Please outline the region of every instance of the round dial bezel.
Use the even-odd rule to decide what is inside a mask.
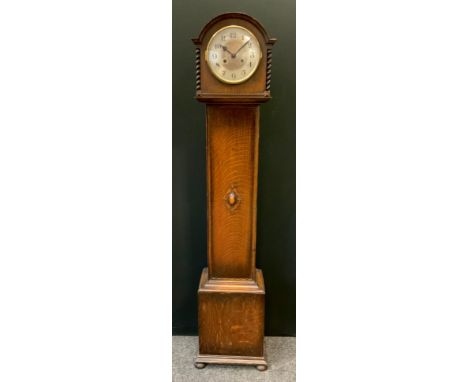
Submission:
[[[258,68],[263,56],[262,52],[262,48],[255,34],[250,30],[244,27],[237,25],[228,25],[217,30],[211,37],[206,47],[205,54],[205,60],[210,71],[217,79],[224,83],[231,84],[240,84],[245,82],[253,76],[256,72]],[[248,32],[255,40],[256,45],[257,43],[259,53],[260,55],[254,67],[248,76],[238,80],[230,80],[226,79],[221,76],[215,71],[214,71],[209,62],[208,57],[208,52],[210,47],[213,40],[219,33],[228,28],[236,28],[241,29]]]

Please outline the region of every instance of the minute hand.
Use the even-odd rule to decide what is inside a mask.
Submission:
[[[233,58],[235,58],[237,54],[250,40],[250,39],[248,40],[235,52],[233,56],[235,57]]]

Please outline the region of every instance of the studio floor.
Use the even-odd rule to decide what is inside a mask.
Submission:
[[[194,361],[198,351],[198,337],[194,336],[173,336],[172,345],[172,378],[173,382],[238,382],[264,381],[285,382],[294,382],[296,379],[296,341],[295,337],[265,337],[265,354],[268,364],[268,369],[262,372],[257,370],[254,366],[207,365],[204,369],[197,369],[194,365]]]

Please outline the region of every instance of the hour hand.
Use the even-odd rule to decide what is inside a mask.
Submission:
[[[228,52],[230,54],[232,58],[235,58],[235,54],[232,53],[226,46],[222,45],[221,46],[223,50]]]

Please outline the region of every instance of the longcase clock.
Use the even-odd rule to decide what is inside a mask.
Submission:
[[[256,216],[260,104],[270,100],[271,60],[271,50],[275,40],[269,37],[262,25],[252,17],[241,13],[227,13],[214,18],[203,27],[198,37],[192,40],[196,46],[196,99],[206,104],[207,174],[208,267],[202,271],[198,292],[199,350],[195,365],[202,369],[208,363],[254,365],[260,370],[266,370],[267,366],[264,351],[264,318],[265,290],[262,271],[256,268]]]

